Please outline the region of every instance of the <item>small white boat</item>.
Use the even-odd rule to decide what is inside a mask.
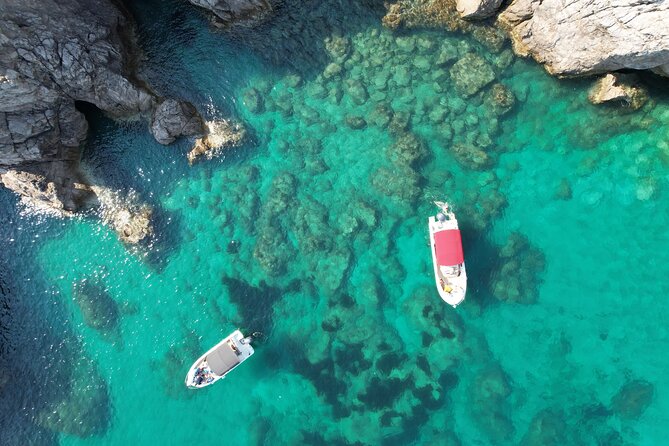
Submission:
[[[250,344],[253,338],[252,336],[244,337],[240,330],[236,330],[228,336],[198,359],[191,367],[186,377],[185,382],[188,388],[201,388],[210,385],[223,378],[240,364],[250,357],[254,353],[254,349]]]
[[[460,232],[456,218],[447,203],[436,201],[435,205],[441,210],[434,216],[429,218],[430,243],[431,247],[436,285],[442,299],[455,308],[465,299],[467,284],[467,279]]]

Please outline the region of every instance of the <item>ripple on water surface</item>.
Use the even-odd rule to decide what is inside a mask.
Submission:
[[[48,287],[55,311],[33,316],[57,325],[69,340],[47,381],[59,389],[42,395],[32,418],[45,432],[62,432],[61,443],[120,443],[146,441],[174,444],[225,437],[230,444],[595,444],[656,443],[666,436],[666,361],[658,354],[665,346],[666,236],[666,133],[669,111],[660,91],[655,102],[633,114],[588,105],[584,82],[552,80],[534,65],[514,58],[508,48],[443,31],[390,31],[380,26],[380,12],[351,1],[313,8],[286,1],[284,14],[251,35],[210,31],[201,15],[176,2],[150,12],[137,9],[146,57],[145,76],[166,93],[187,97],[212,118],[236,118],[246,123],[250,139],[223,158],[187,167],[188,141],[167,148],[154,144],[141,124],[116,125],[98,116],[83,162],[114,188],[133,188],[157,209],[156,239],[150,246],[130,251],[91,219],[42,228],[38,252],[17,262],[38,265],[37,284],[14,284],[26,294]],[[469,299],[456,311],[445,307],[434,290],[425,220],[433,210],[432,199],[452,201],[462,226],[470,283]],[[204,350],[235,328],[264,332],[254,357],[222,383],[201,392],[188,392],[182,382],[189,364]],[[172,23],[167,37],[147,23]]]

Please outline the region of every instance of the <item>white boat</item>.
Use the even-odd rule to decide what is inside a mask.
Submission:
[[[225,338],[215,346],[199,358],[191,367],[186,377],[185,382],[187,387],[196,389],[208,386],[223,378],[240,364],[250,357],[254,353],[254,349],[250,344],[253,338],[250,336],[245,338],[240,330],[236,330]]]
[[[437,201],[435,204],[440,210],[436,215],[429,218],[429,230],[436,285],[442,300],[454,307],[464,301],[467,287],[467,278],[462,247],[461,236],[456,217],[447,203]]]

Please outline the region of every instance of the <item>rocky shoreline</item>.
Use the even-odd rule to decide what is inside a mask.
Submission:
[[[399,0],[388,5],[384,23],[391,28],[404,27],[439,27],[473,33],[475,39],[494,23],[506,31],[511,39],[515,54],[525,57],[530,56],[543,65],[549,73],[561,77],[587,76],[621,70],[650,70],[661,75],[669,75],[669,5],[662,2],[636,2],[632,0],[624,0],[613,6],[603,0],[575,0],[567,4],[559,0],[514,0],[500,10],[503,2],[499,0]]]
[[[130,243],[137,242],[150,232],[146,207],[133,202],[123,206],[121,199],[114,200],[115,206],[108,206],[103,198],[110,194],[80,168],[81,147],[87,136],[88,125],[84,114],[77,109],[77,102],[92,104],[112,118],[138,117],[150,121],[149,129],[158,143],[169,144],[182,136],[206,137],[208,131],[203,119],[192,104],[172,98],[162,98],[135,75],[136,58],[140,51],[134,40],[134,24],[128,12],[115,1],[69,0],[65,2],[8,0],[3,6],[3,14],[0,23],[0,182],[21,197],[21,201],[29,211],[67,217],[88,209],[100,209],[103,221],[112,222],[121,239]],[[129,215],[130,209],[142,209],[139,215]],[[135,224],[119,224],[120,220]]]
[[[133,37],[133,20],[122,5],[114,1],[68,0],[64,2],[6,0],[0,24],[0,182],[19,195],[30,209],[62,216],[72,216],[84,209],[101,206],[96,191],[102,189],[80,167],[81,146],[87,135],[88,123],[75,104],[82,102],[92,104],[113,118],[140,117],[149,121],[149,129],[159,143],[168,145],[183,135],[201,137],[188,158],[191,162],[199,155],[212,156],[208,126],[192,104],[172,98],[162,98],[135,75],[138,48]],[[432,26],[468,32],[494,52],[502,51],[504,36],[492,23],[494,14],[499,14],[496,23],[508,32],[517,55],[534,57],[556,76],[586,76],[623,69],[647,69],[663,75],[669,74],[669,6],[662,3],[637,3],[627,0],[611,9],[600,1],[577,0],[564,9],[557,0],[515,0],[499,12],[500,0],[400,0],[389,5],[383,23],[392,28],[422,26]],[[269,0],[189,0],[193,4],[211,11],[218,25],[252,25],[269,18],[275,9]],[[600,80],[590,96],[594,103],[613,102],[637,108],[645,103],[645,93],[635,80],[633,87],[621,87],[621,83],[630,79],[605,77]],[[135,235],[120,234],[122,239],[135,240]],[[230,139],[234,144],[238,135],[231,134]]]
[[[665,2],[639,2],[632,0],[621,0],[614,5],[604,0],[577,0],[567,3],[557,0],[515,0],[499,15],[499,21],[510,34],[516,54],[523,56],[531,56],[545,67],[549,73],[559,76],[579,76],[605,73],[624,69],[649,70],[665,76],[669,74],[669,5]]]

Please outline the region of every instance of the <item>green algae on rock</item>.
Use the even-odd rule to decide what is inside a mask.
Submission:
[[[493,273],[492,284],[493,295],[499,300],[527,304],[536,302],[539,284],[541,283],[540,275],[545,266],[545,258],[541,251],[534,247],[525,236],[519,233],[512,233],[500,251],[500,258],[502,262],[498,270]]]
[[[494,80],[495,76],[494,72],[488,63],[480,56],[474,53],[468,53],[454,64],[450,70],[451,77],[456,88],[462,93],[467,96],[472,96],[488,84]]]

